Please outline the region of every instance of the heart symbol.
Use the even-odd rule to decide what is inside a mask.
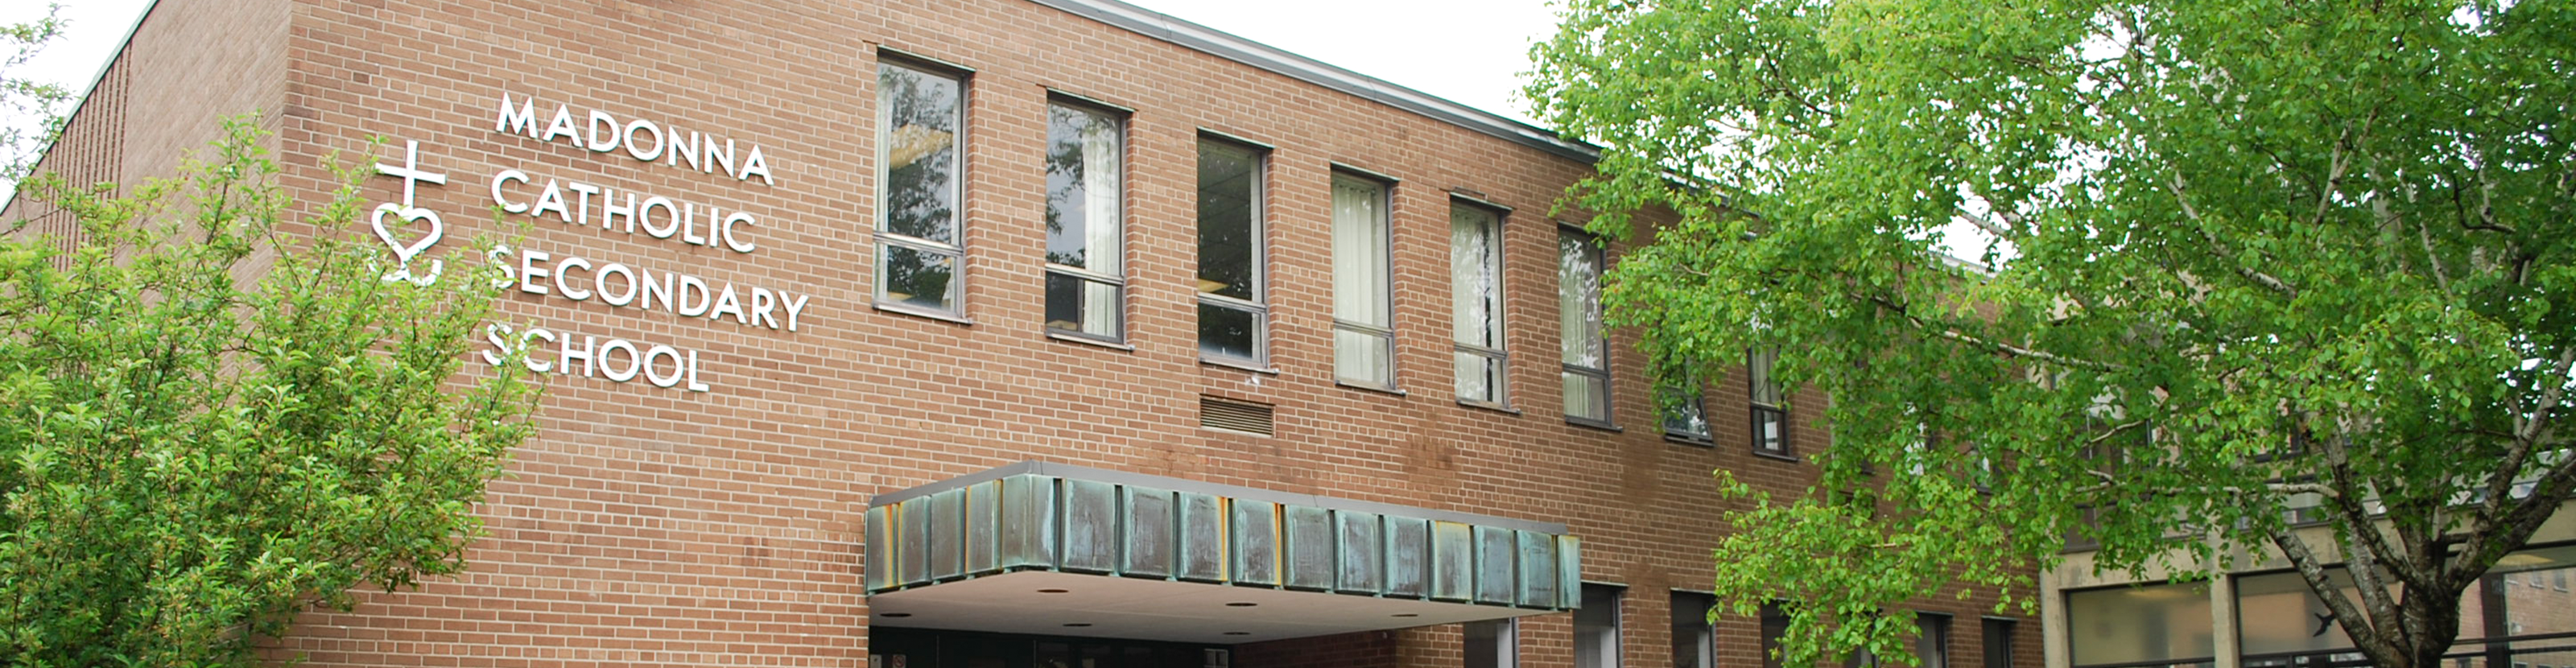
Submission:
[[[405,206],[389,202],[378,205],[373,211],[372,226],[376,235],[391,248],[402,265],[409,265],[411,260],[441,240],[444,234],[444,224],[435,212],[422,208]],[[407,227],[415,222],[425,220],[429,223],[428,231],[423,237],[407,245],[396,239],[387,224],[387,214],[399,216],[403,221],[397,226]]]

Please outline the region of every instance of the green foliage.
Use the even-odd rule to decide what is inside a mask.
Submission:
[[[73,98],[70,89],[59,83],[44,82],[13,75],[13,71],[27,62],[48,42],[60,36],[65,23],[58,16],[60,5],[48,5],[47,17],[33,22],[0,26],[0,118],[33,119],[38,123],[32,131],[15,123],[0,123],[0,199],[5,199],[6,185],[16,182],[32,165],[39,151],[57,136],[65,120],[61,107]]]
[[[176,181],[153,182],[117,198],[111,185],[75,186],[48,174],[28,180],[27,197],[79,220],[80,232],[68,239],[20,234],[0,243],[0,570],[0,649],[14,666],[248,665],[253,642],[283,632],[295,613],[315,604],[346,609],[355,585],[392,589],[463,569],[463,550],[482,530],[473,508],[514,447],[530,434],[535,389],[501,364],[498,376],[459,376],[472,335],[490,315],[495,283],[455,274],[431,287],[381,280],[383,250],[365,239],[355,171],[344,171],[345,186],[292,234],[279,232],[295,203],[276,186],[263,131],[241,119]]]
[[[1638,333],[1650,360],[1740,361],[1748,346],[1782,349],[1779,377],[1830,398],[1796,410],[1832,427],[1821,484],[1797,499],[1773,499],[1728,481],[1716,587],[1726,610],[1747,615],[1766,598],[1789,602],[1793,662],[1865,648],[1901,656],[1906,601],[1986,589],[2028,608],[2031,568],[2055,565],[2069,531],[2100,541],[2097,568],[2210,574],[2239,549],[2285,556],[2319,585],[2362,650],[2383,665],[2417,665],[2454,639],[2457,594],[2576,490],[2564,399],[2576,350],[2576,113],[2576,3],[2484,0],[2288,3],[2247,0],[1985,2],[1981,0],[1570,0],[1559,35],[1534,49],[1537,113],[1569,135],[1605,146],[1599,173],[1569,194],[1602,234],[1644,234],[1607,277],[1611,320]],[[2380,584],[2347,596],[2322,587],[2322,565],[2349,560]],[[1996,239],[1976,264],[1940,257],[1945,239]],[[2291,532],[2291,513],[2316,498],[2328,532]],[[1659,375],[1698,380],[1724,369],[1666,364]],[[2400,631],[2410,607],[2437,621]]]

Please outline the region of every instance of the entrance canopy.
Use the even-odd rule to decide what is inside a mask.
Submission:
[[[1578,541],[1562,525],[1306,495],[1040,462],[1025,462],[872,498],[866,517],[865,569],[872,625],[1227,644],[1512,617],[1574,609],[1580,604]]]

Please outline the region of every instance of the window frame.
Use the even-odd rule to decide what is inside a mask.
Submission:
[[[1588,599],[1592,591],[1606,591],[1609,599],[1609,641],[1605,647],[1599,648],[1606,660],[1598,668],[1623,668],[1625,632],[1624,603],[1628,588],[1623,585],[1594,582],[1580,582],[1578,590],[1578,601]],[[1572,620],[1573,635],[1571,647],[1574,654],[1574,666],[1582,666],[1585,645],[1582,617],[1584,607],[1578,607]]]
[[[1658,392],[1684,393],[1684,398],[1669,404],[1663,402],[1667,396],[1658,396],[1658,424],[1665,438],[1672,442],[1701,447],[1714,447],[1714,429],[1707,416],[1705,391],[1694,388],[1662,387]],[[1697,413],[1700,430],[1698,433],[1676,430],[1674,426],[1671,411],[1685,404]]]
[[[1608,253],[1595,236],[1577,227],[1560,222],[1557,226],[1559,304],[1560,352],[1565,334],[1562,325],[1566,305],[1562,298],[1566,269],[1562,250],[1567,240],[1576,240],[1586,248],[1592,262],[1594,290],[1589,299],[1589,319],[1595,326],[1594,343],[1599,351],[1602,366],[1597,368],[1580,366],[1560,359],[1560,392],[1567,375],[1586,377],[1596,383],[1603,399],[1601,416],[1578,415],[1568,410],[1563,418],[1570,424],[1617,431],[1615,401],[1611,367],[1612,353],[1598,288],[1599,282],[1608,270]]]
[[[2013,655],[2014,637],[2017,633],[2020,619],[1991,616],[1981,616],[1980,620],[1981,632],[1982,668],[2013,668],[2015,663]]]
[[[1751,445],[1753,454],[1795,460],[1794,426],[1789,419],[1790,413],[1786,405],[1788,390],[1776,381],[1774,371],[1779,351],[1770,351],[1767,356],[1757,349],[1747,349],[1746,367]],[[1773,420],[1779,424],[1777,447],[1766,447],[1763,426]],[[1762,401],[1766,384],[1770,389],[1769,394],[1778,401],[1771,403]]]
[[[1917,668],[1950,668],[1954,665],[1952,649],[1952,642],[1955,631],[1955,618],[1952,614],[1917,610],[1914,615],[1919,634],[1911,643],[1918,659]],[[1936,667],[1922,651],[1928,640],[1935,643],[1934,648],[1939,650],[1941,661]]]
[[[1109,119],[1113,126],[1118,157],[1116,233],[1119,274],[1114,275],[1093,271],[1086,267],[1073,267],[1042,260],[1041,291],[1046,279],[1060,275],[1086,284],[1111,285],[1116,296],[1116,322],[1110,335],[1093,334],[1076,329],[1059,328],[1042,321],[1042,329],[1050,336],[1071,338],[1092,342],[1122,345],[1126,343],[1130,319],[1127,283],[1129,219],[1133,210],[1129,199],[1130,168],[1132,149],[1129,131],[1132,111],[1051,90],[1047,100],[1048,113],[1052,115],[1054,108],[1060,107]],[[1047,142],[1053,142],[1051,121]]]
[[[970,163],[968,147],[970,109],[973,101],[972,70],[882,49],[877,55],[876,144],[875,212],[871,237],[874,251],[870,306],[877,309],[969,324],[966,287],[969,273],[967,223]],[[922,75],[955,80],[958,90],[955,120],[957,131],[949,142],[956,155],[955,172],[949,187],[956,205],[950,220],[955,243],[944,243],[888,231],[887,184],[895,167],[889,164],[893,118],[884,83],[887,67],[902,68]],[[888,298],[887,268],[892,249],[898,247],[913,252],[946,257],[953,265],[947,296],[952,306],[944,309]]]
[[[1497,629],[1493,649],[1495,656],[1494,668],[1518,668],[1519,617],[1508,617],[1499,619],[1470,621],[1462,623],[1461,634],[1463,640],[1467,635],[1465,627],[1478,624],[1493,624]],[[1462,659],[1472,657],[1472,653],[1462,650]],[[1481,668],[1474,663],[1465,663],[1465,668]]]
[[[1393,206],[1397,181],[1374,173],[1336,164],[1331,169],[1328,193],[1345,181],[1374,185],[1377,189],[1377,232],[1380,244],[1377,263],[1385,278],[1380,294],[1378,315],[1386,324],[1381,326],[1342,319],[1337,303],[1333,314],[1334,379],[1337,385],[1390,392],[1401,392],[1395,324],[1393,244]],[[1345,331],[1375,337],[1383,341],[1384,357],[1379,370],[1384,378],[1383,384],[1369,378],[1353,378],[1340,374],[1341,358],[1340,334]],[[1335,275],[1331,295],[1338,303],[1343,286],[1341,276]],[[1339,228],[1338,221],[1329,221],[1333,228]],[[1332,216],[1328,195],[1328,219]]]
[[[1248,358],[1209,353],[1202,339],[1198,356],[1202,363],[1234,367],[1257,371],[1269,371],[1270,324],[1271,320],[1268,302],[1268,206],[1271,154],[1271,147],[1202,130],[1196,138],[1201,153],[1209,146],[1243,153],[1253,166],[1249,172],[1246,226],[1246,238],[1251,241],[1250,300],[1194,289],[1195,303],[1199,308],[1215,308],[1246,313],[1253,319],[1251,354]],[[1206,261],[1199,221],[1193,220],[1193,281],[1199,276],[1198,263]]]
[[[1709,592],[1678,589],[1672,589],[1669,595],[1675,655],[1672,666],[1683,666],[1679,652],[1683,650],[1681,635],[1686,629],[1699,634],[1694,642],[1700,658],[1695,662],[1697,668],[1718,668],[1716,626],[1707,616],[1715,604],[1715,596]],[[1691,603],[1706,603],[1710,606],[1700,608],[1694,625],[1685,627],[1682,606],[1686,599],[1691,599]]]
[[[1480,212],[1488,216],[1488,251],[1484,260],[1492,278],[1487,321],[1493,340],[1492,346],[1455,340],[1456,303],[1452,305],[1453,377],[1459,354],[1473,355],[1490,361],[1493,366],[1493,382],[1490,388],[1491,399],[1470,397],[1460,393],[1457,399],[1461,404],[1510,411],[1512,394],[1509,390],[1508,308],[1506,300],[1509,292],[1505,283],[1505,231],[1511,209],[1453,194],[1450,199],[1452,227],[1451,256],[1451,275],[1454,281],[1457,268],[1456,261],[1455,220],[1461,210]],[[1451,293],[1453,301],[1458,297],[1458,289],[1453,283]]]

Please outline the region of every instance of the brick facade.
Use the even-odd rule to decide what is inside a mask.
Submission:
[[[1714,449],[1663,438],[1636,352],[1612,336],[1616,431],[1566,424],[1559,408],[1555,198],[1589,168],[1577,160],[1023,0],[784,3],[573,2],[540,12],[504,2],[164,2],[149,15],[45,166],[99,178],[146,175],[210,136],[217,115],[266,110],[291,189],[309,197],[331,180],[322,162],[386,136],[374,159],[399,165],[404,141],[420,142],[422,167],[449,174],[446,186],[420,184],[419,205],[443,214],[450,262],[465,262],[471,238],[525,234],[518,247],[814,295],[794,333],[514,291],[505,316],[557,330],[699,350],[710,393],[551,375],[542,426],[483,506],[491,534],[470,552],[471,572],[404,592],[366,595],[356,611],[311,613],[273,654],[319,665],[866,665],[868,612],[859,574],[866,498],[1017,461],[1036,459],[1343,498],[1560,522],[1584,540],[1584,580],[1622,585],[1625,665],[1669,665],[1668,590],[1705,589],[1716,521],[1711,469],[1782,494],[1813,483],[1813,466],[1751,454],[1747,392],[1739,376],[1706,392]],[[877,60],[884,49],[970,68],[964,192],[965,324],[872,309]],[[1045,121],[1050,90],[1126,107],[1127,350],[1048,338],[1041,329]],[[1196,143],[1203,129],[1266,143],[1271,374],[1199,362],[1194,309]],[[1400,178],[1391,195],[1397,394],[1339,386],[1333,380],[1330,175],[1336,163]],[[1503,225],[1510,412],[1463,406],[1452,399],[1447,232],[1452,187],[1515,209]],[[489,215],[491,175],[501,169],[717,205],[758,215],[753,254],[556,222]],[[492,130],[502,96],[707,132],[764,148],[777,183],[746,182]],[[1237,666],[1457,666],[1461,660],[1456,626],[1241,646]],[[1264,437],[1199,427],[1203,394],[1276,405],[1277,435]],[[1562,614],[1524,619],[1519,643],[1522,666],[1572,665],[1572,622]],[[1954,614],[1952,660],[1981,657],[1976,620],[1992,602],[1939,600],[1923,608]],[[1756,619],[1719,620],[1719,665],[1760,666]],[[2040,665],[2039,623],[2025,619],[2015,643],[2023,666]],[[368,182],[371,201],[398,201],[402,182],[382,176]],[[1809,449],[1829,438],[1799,415],[1795,440]]]

